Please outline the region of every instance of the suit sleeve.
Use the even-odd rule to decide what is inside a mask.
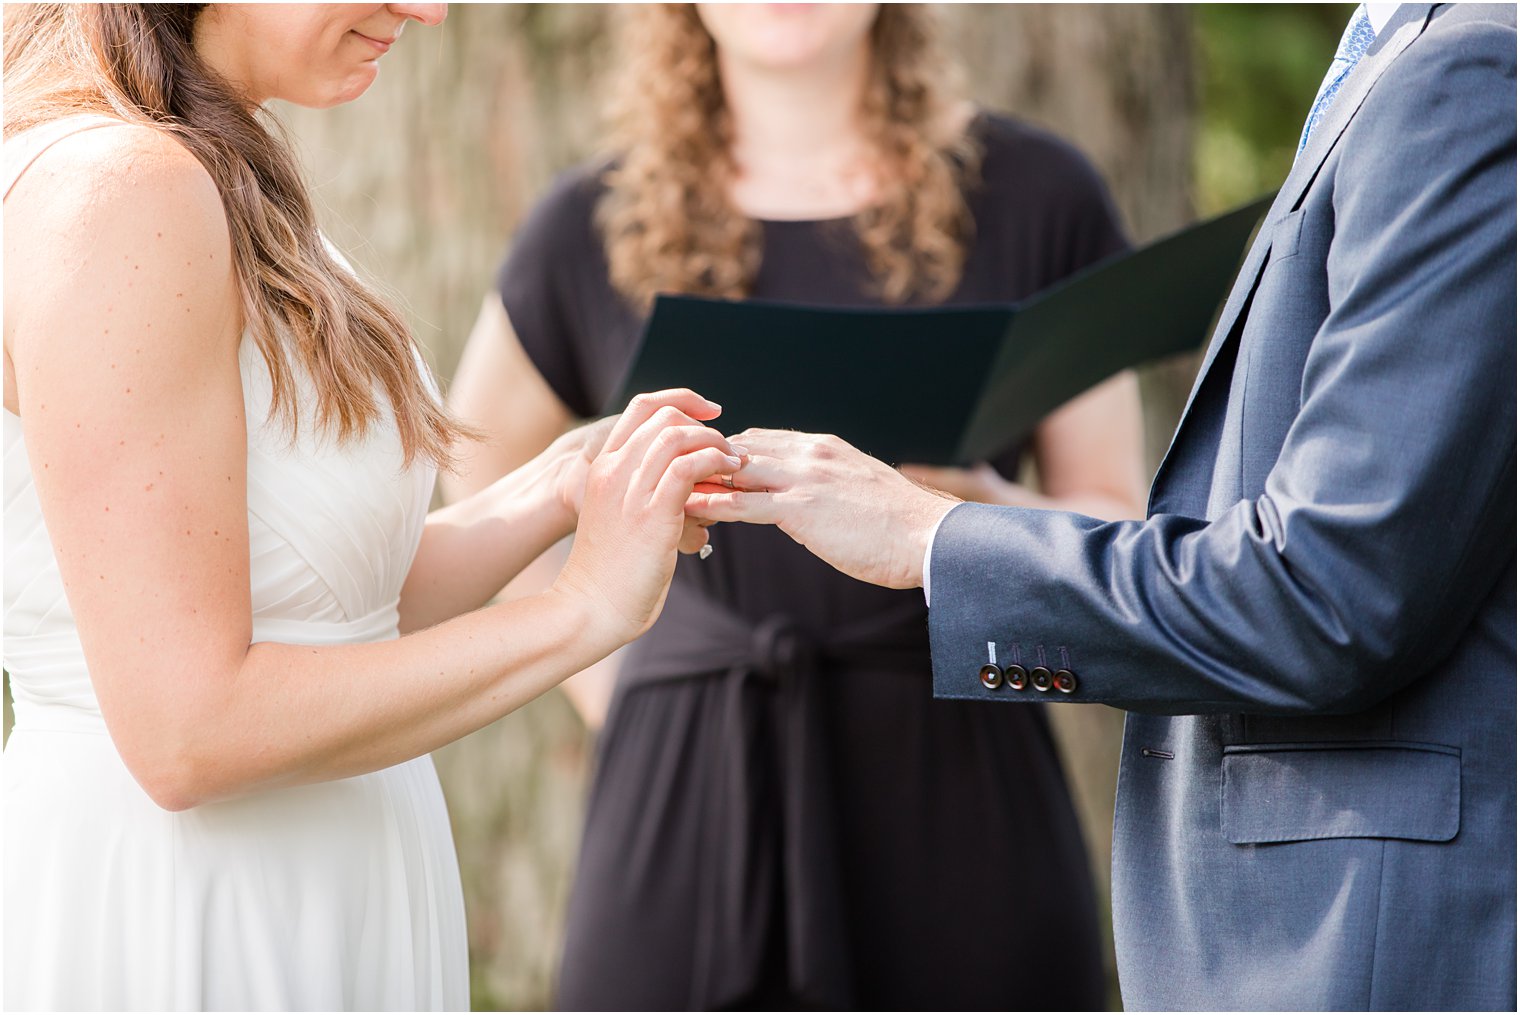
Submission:
[[[1300,409],[1260,496],[1239,502],[1211,521],[1160,513],[1142,522],[1105,523],[1065,513],[971,505],[954,508],[934,537],[930,626],[938,697],[981,697],[976,675],[992,644],[1021,647],[1025,666],[1042,650],[1053,667],[1064,659],[1080,679],[1072,695],[1002,694],[999,701],[1097,700],[1142,712],[1350,713],[1372,706],[1445,657],[1515,557],[1516,204],[1514,35],[1477,26],[1418,41],[1389,69],[1348,128],[1333,180],[1335,233],[1327,259],[1330,312],[1313,339],[1303,375]]]

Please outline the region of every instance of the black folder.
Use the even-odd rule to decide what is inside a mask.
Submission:
[[[833,433],[888,463],[965,464],[990,457],[1028,436],[1042,416],[1120,370],[1201,346],[1242,258],[1243,252],[1273,194],[1141,248],[1106,259],[1020,304],[851,309],[749,300],[734,301],[671,295],[658,295],[633,363],[606,412],[620,412],[636,392],[689,386],[725,407],[715,425],[731,435],[751,426]]]

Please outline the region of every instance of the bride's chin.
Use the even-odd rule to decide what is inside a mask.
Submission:
[[[312,96],[311,101],[298,101],[296,104],[310,108],[321,109],[330,108],[356,100],[366,92],[379,75],[378,60],[366,60],[340,81]]]

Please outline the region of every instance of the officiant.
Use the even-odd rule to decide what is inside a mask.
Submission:
[[[663,618],[625,657],[606,718],[570,909],[558,1004],[567,1009],[721,1007],[1095,1009],[1105,1004],[1097,906],[1078,823],[1042,709],[989,709],[933,698],[923,595],[873,587],[842,576],[771,528],[733,526],[714,532],[711,558],[681,560]],[[1068,143],[1019,121],[970,107],[947,83],[952,69],[935,42],[931,16],[918,5],[655,5],[627,10],[611,158],[563,174],[520,229],[472,334],[451,393],[452,407],[493,439],[469,450],[454,494],[483,486],[538,452],[575,419],[598,415],[625,373],[657,291],[857,307],[1019,301],[1125,246],[1103,181]],[[917,473],[963,498],[1073,510],[1108,519],[1143,515],[1139,398],[1133,377],[1122,374],[1052,413],[1029,434],[977,469]],[[583,685],[577,700],[594,716],[607,706]],[[1040,488],[1014,481],[1032,458]]]

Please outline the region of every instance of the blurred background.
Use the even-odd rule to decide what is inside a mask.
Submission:
[[[330,111],[281,108],[317,192],[325,230],[356,266],[406,308],[441,380],[450,379],[484,293],[519,220],[557,172],[592,155],[601,132],[602,82],[612,42],[609,6],[558,4],[456,4],[441,28],[413,28],[384,62],[379,81],[362,100]],[[1353,5],[942,5],[949,46],[965,65],[971,93],[983,106],[1050,127],[1082,148],[1107,178],[1133,241],[1143,242],[1270,190],[1286,175],[1305,114]],[[437,755],[458,846],[470,923],[473,1007],[544,1009],[550,1001],[591,756],[591,737],[564,697],[555,692]],[[1106,910],[1113,797],[1122,715],[1100,705],[1051,708]],[[1154,470],[1183,403],[1197,363],[1186,357],[1144,371],[1148,468]]]

